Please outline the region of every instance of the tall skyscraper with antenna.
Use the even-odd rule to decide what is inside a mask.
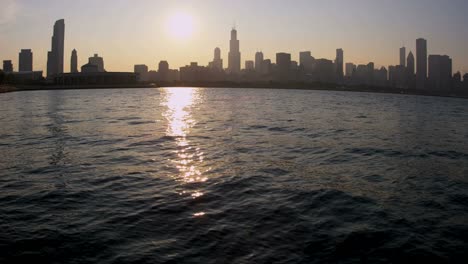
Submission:
[[[239,40],[237,38],[237,31],[235,27],[234,27],[231,32],[230,48],[228,62],[228,71],[229,73],[233,73],[235,74],[240,73],[241,67],[241,57]]]

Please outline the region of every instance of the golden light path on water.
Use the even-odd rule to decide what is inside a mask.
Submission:
[[[176,152],[177,158],[172,160],[180,174],[175,176],[176,180],[186,184],[203,183],[209,179],[203,174],[207,171],[202,171],[204,160],[204,154],[201,149],[195,146],[188,138],[192,128],[197,123],[192,114],[193,108],[201,102],[200,88],[163,88],[161,94],[162,101],[161,105],[167,109],[163,114],[167,121],[166,135],[175,138],[177,146]],[[200,190],[184,190],[179,194],[190,194],[193,200],[202,196],[205,194]],[[193,214],[194,217],[199,217],[206,214],[203,212],[198,212]]]

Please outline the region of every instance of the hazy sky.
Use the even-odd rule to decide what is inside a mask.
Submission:
[[[378,66],[387,66],[399,63],[399,48],[403,45],[414,52],[416,38],[421,37],[428,39],[428,54],[446,54],[452,57],[455,71],[468,72],[468,0],[325,0],[195,0],[189,1],[132,0],[0,0],[0,60],[12,59],[16,70],[18,66],[18,53],[21,48],[32,48],[34,55],[34,70],[45,70],[47,53],[50,49],[53,23],[64,17],[66,25],[65,54],[65,71],[69,71],[71,50],[77,48],[80,66],[86,63],[88,57],[96,53],[104,57],[106,71],[133,71],[133,64],[145,64],[156,70],[159,60],[168,60],[171,68],[177,68],[193,61],[205,66],[212,59],[214,47],[220,47],[226,68],[230,33],[233,23],[237,25],[241,47],[243,66],[245,60],[253,60],[255,52],[260,50],[275,62],[275,52],[289,52],[296,61],[299,51],[310,50],[314,57],[334,59],[336,48],[343,48],[345,52],[345,62],[364,63],[372,61]],[[181,12],[191,15],[194,21],[194,34],[187,38],[176,38],[168,30],[167,21],[176,14]]]

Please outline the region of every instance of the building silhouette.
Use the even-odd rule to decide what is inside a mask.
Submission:
[[[299,53],[299,65],[302,70],[306,73],[311,73],[314,71],[315,59],[312,55],[311,57],[311,52],[309,51],[304,51]]]
[[[321,82],[330,83],[334,82],[335,78],[335,73],[336,73],[333,61],[325,59],[317,59],[315,62],[315,68],[314,72],[315,80]]]
[[[336,68],[336,76],[338,81],[342,81],[344,76],[344,54],[343,49],[337,49],[336,52],[335,66]]]
[[[415,59],[413,53],[410,51],[407,58],[407,70],[410,75],[414,75],[415,73]]]
[[[97,66],[98,68],[98,72],[105,72],[104,66],[104,62],[103,58],[98,56],[98,54],[94,54],[94,56],[89,58],[89,64],[92,64]]]
[[[256,52],[255,57],[255,70],[259,73],[263,72],[262,71],[262,65],[264,58],[263,52]]]
[[[149,77],[148,73],[149,69],[147,65],[141,64],[139,65],[134,65],[134,72],[137,76],[137,80],[141,82],[149,81]]]
[[[448,90],[451,88],[452,76],[452,60],[449,56],[445,55],[429,55],[429,76],[428,74],[429,87],[433,90]]]
[[[291,54],[287,53],[277,53],[276,56],[276,62],[277,78],[282,81],[290,79],[289,78],[289,77],[291,69]]]
[[[32,72],[33,70],[33,54],[31,51],[31,49],[22,49],[20,53],[19,54],[19,72]]]
[[[140,65],[134,65],[134,72],[137,73],[148,73],[148,71],[149,69],[147,65],[142,64]]]
[[[427,78],[427,41],[421,38],[416,40],[416,88],[419,89],[424,89]]]
[[[264,60],[263,60],[261,68],[261,73],[264,75],[270,75],[272,72],[272,67],[273,69],[272,63],[270,59],[266,59]]]
[[[228,72],[231,73],[236,74],[240,73],[241,67],[241,57],[239,40],[237,38],[237,31],[234,27],[231,32],[230,48],[228,62]]]
[[[99,69],[98,65],[94,64],[90,62],[86,64],[81,67],[81,73],[99,73]]]
[[[12,73],[13,71],[13,65],[11,60],[4,60],[3,63],[3,71],[6,73]]]
[[[221,51],[219,47],[216,47],[214,51],[214,58],[212,62],[210,64],[211,68],[215,69],[219,71],[223,70],[223,60],[221,58]]]
[[[407,48],[404,47],[400,48],[400,64],[398,65],[405,67],[406,67],[406,49]]]
[[[74,49],[73,49],[71,57],[70,66],[70,72],[73,73],[77,73],[78,71],[78,64],[77,51]]]
[[[255,65],[254,61],[248,60],[246,61],[245,62],[245,70],[250,71],[254,71],[255,69]]]
[[[49,77],[54,75],[64,73],[64,43],[65,27],[64,18],[55,22],[52,39],[52,46],[51,51],[48,52],[47,69],[47,76]]]
[[[345,68],[345,76],[348,78],[352,77],[356,69],[356,65],[353,63],[346,63]]]

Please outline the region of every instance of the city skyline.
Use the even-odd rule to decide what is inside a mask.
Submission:
[[[65,62],[70,56],[73,49],[78,50],[78,65],[86,64],[87,58],[98,52],[106,61],[106,69],[112,71],[132,71],[135,64],[146,64],[152,69],[156,69],[158,61],[167,60],[172,68],[179,68],[194,61],[206,66],[212,59],[213,48],[220,47],[224,62],[224,68],[228,67],[229,39],[229,31],[235,20],[242,57],[240,65],[244,67],[246,61],[254,60],[256,51],[262,51],[265,58],[275,59],[277,52],[286,52],[292,55],[291,60],[299,62],[299,52],[308,51],[316,58],[326,58],[332,60],[336,57],[336,49],[343,48],[345,52],[344,63],[364,64],[373,61],[377,67],[399,64],[398,49],[406,46],[406,52],[416,54],[415,39],[420,37],[429,40],[427,54],[446,54],[453,58],[453,71],[468,72],[468,57],[463,51],[468,42],[463,36],[466,29],[459,27],[467,18],[442,13],[440,18],[430,18],[433,29],[416,32],[418,28],[427,28],[421,25],[424,19],[409,26],[410,29],[397,32],[398,38],[390,39],[393,28],[389,23],[371,19],[376,14],[369,14],[368,21],[359,21],[361,12],[355,7],[351,9],[351,13],[340,18],[334,13],[329,13],[331,19],[321,21],[322,30],[318,32],[318,26],[310,26],[318,22],[312,17],[305,19],[292,18],[287,22],[282,22],[279,28],[275,26],[282,16],[288,16],[287,11],[299,12],[299,6],[308,10],[329,10],[339,3],[332,0],[328,5],[298,1],[283,14],[277,10],[278,3],[274,1],[263,7],[271,14],[260,14],[260,18],[253,23],[238,18],[243,9],[261,7],[260,3],[247,3],[225,4],[237,12],[232,12],[233,19],[225,18],[215,25],[209,23],[215,16],[207,16],[206,12],[213,12],[225,6],[218,3],[204,3],[200,6],[210,5],[210,10],[201,12],[201,8],[188,7],[191,1],[184,1],[165,5],[157,1],[143,1],[133,4],[129,14],[120,17],[119,27],[112,27],[104,17],[112,15],[121,15],[117,9],[129,6],[129,1],[114,1],[102,17],[94,16],[84,20],[85,14],[98,12],[91,8],[101,5],[84,1],[89,7],[82,4],[54,2],[52,10],[44,10],[31,1],[6,1],[14,3],[17,14],[22,10],[28,15],[33,7],[37,12],[48,17],[41,22],[36,22],[36,15],[27,16],[19,15],[9,20],[3,18],[0,39],[6,44],[0,55],[0,60],[12,60],[17,70],[17,54],[22,49],[31,49],[34,54],[34,69],[46,71],[47,52],[50,48],[50,25],[61,18],[65,19],[67,26],[65,34]],[[164,22],[168,16],[180,11],[185,12],[194,17],[195,31],[191,37],[181,40],[164,33]],[[155,22],[151,25],[140,20],[142,26],[129,33],[130,25],[125,23],[146,6],[151,6],[158,2],[161,11],[153,18]],[[403,4],[396,1],[394,9],[404,10],[398,14],[404,17],[414,11],[415,3]],[[440,3],[425,1],[425,5],[417,13],[433,12]],[[120,29],[120,42],[110,45],[102,41]],[[448,8],[452,11],[468,4],[455,0]],[[84,14],[71,14],[70,9],[77,5],[83,8]],[[356,5],[360,7],[366,6],[372,11],[373,5],[370,1],[360,1]],[[447,23],[443,25],[436,21],[444,19],[456,19],[458,23]],[[155,40],[149,41],[144,31],[152,30]],[[362,35],[363,39],[358,41],[354,38],[350,38],[350,34]],[[369,31],[369,26],[379,29],[381,34],[375,35],[373,30]],[[70,72],[70,63],[65,63],[64,72]],[[262,19],[273,15],[277,15],[277,19],[269,20]],[[34,26],[26,29],[27,22],[34,22]],[[63,16],[51,17],[54,13],[63,13]],[[452,30],[448,33],[445,28],[448,24]],[[343,23],[345,17],[354,19]],[[279,31],[287,27],[290,31]],[[125,39],[123,34],[130,34]],[[150,19],[144,16],[141,20]],[[383,8],[380,2],[378,7]]]

